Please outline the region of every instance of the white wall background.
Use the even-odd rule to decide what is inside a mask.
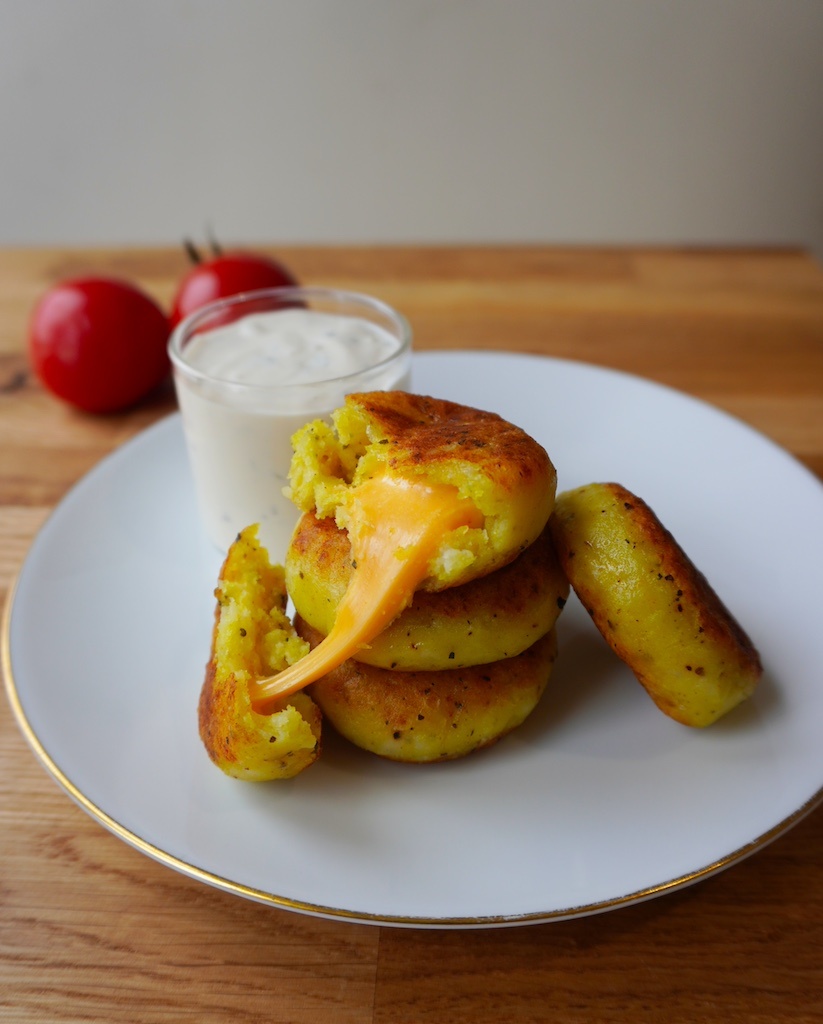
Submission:
[[[823,0],[0,0],[0,244],[178,243],[183,236],[203,237],[208,224],[224,241],[293,242],[489,241],[570,242],[801,243],[823,253]]]

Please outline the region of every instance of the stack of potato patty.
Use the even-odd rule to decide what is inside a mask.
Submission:
[[[488,745],[521,724],[537,704],[547,684],[557,650],[555,625],[570,588],[557,560],[547,524],[554,502],[556,475],[546,451],[525,432],[495,415],[441,400],[397,391],[352,395],[333,416],[333,426],[316,420],[295,435],[291,495],[303,512],[286,557],[286,586],[297,612],[295,628],[314,648],[330,633],[357,566],[351,543],[353,496],[364,481],[393,475],[446,485],[480,510],[480,524],[461,527],[443,538],[407,608],[357,653],[315,681],[307,690],[337,731],[358,746],[393,760],[423,762],[453,759]]]

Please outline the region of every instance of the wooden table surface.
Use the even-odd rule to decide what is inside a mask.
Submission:
[[[719,875],[660,899],[593,917],[526,927],[478,931],[425,931],[327,921],[261,906],[200,884],[148,859],[110,834],[71,802],[34,759],[4,699],[0,709],[0,1020],[15,1021],[375,1022],[381,1024],[484,1022],[799,1022],[823,1020],[823,812],[816,810],[773,844]],[[823,270],[810,256],[794,251],[515,248],[298,248],[279,251],[304,282],[349,287],[380,296],[410,316],[418,348],[502,349],[562,356],[631,371],[707,399],[766,433],[823,478]],[[45,394],[32,377],[25,354],[26,320],[37,297],[55,280],[82,273],[107,273],[135,280],[165,304],[186,264],[182,251],[168,250],[0,251],[0,589],[4,597],[33,535],[66,490],[109,451],[175,407],[170,387],[128,414],[98,418],[81,415]]]

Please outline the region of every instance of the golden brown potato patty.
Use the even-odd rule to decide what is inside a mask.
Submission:
[[[434,593],[418,591],[409,607],[356,656],[356,660],[379,667],[406,670],[439,670],[488,663],[518,655],[552,629],[568,596],[569,584],[558,562],[548,527],[517,559],[499,570],[467,584]],[[338,528],[332,520],[305,513],[297,526],[286,559],[286,584],[297,611],[306,623],[324,635],[331,630],[340,602],[352,577],[351,550],[346,532]]]
[[[612,648],[630,667],[660,709],[684,725],[705,726],[722,716],[752,693],[762,672],[759,656],[748,636],[677,542],[645,502],[617,483],[592,484],[559,494],[550,525],[559,558],[575,592]]]
[[[348,395],[343,406],[332,413],[332,425],[318,419],[298,430],[292,440],[294,451],[290,472],[290,496],[301,511],[316,513],[319,518],[333,517],[341,528],[349,528],[353,492],[365,481],[386,476],[455,488],[460,498],[470,500],[482,518],[482,526],[463,526],[446,533],[432,557],[421,589],[437,590],[467,582],[508,563],[533,542],[543,530],[553,506],[557,474],[544,448],[524,431],[493,413],[426,396],[393,391]]]
[[[455,759],[492,744],[522,723],[534,709],[546,687],[557,652],[556,635],[554,629],[519,656],[483,666],[442,671],[401,672],[373,667],[349,660],[313,684],[309,691],[337,732],[357,746],[390,760],[420,763]],[[295,624],[298,633],[315,646],[323,636],[297,617]]]

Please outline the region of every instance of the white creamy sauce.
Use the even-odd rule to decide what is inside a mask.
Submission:
[[[299,513],[283,493],[291,458],[291,435],[308,420],[328,415],[350,392],[409,388],[410,354],[377,367],[399,350],[399,341],[382,327],[359,318],[296,308],[251,315],[237,322],[193,337],[184,349],[185,362],[196,372],[191,378],[177,371],[175,378],[195,483],[207,532],[219,547],[226,550],[240,529],[258,521],[261,539],[275,562],[282,562]]]
[[[390,334],[376,325],[357,318],[295,308],[250,315],[236,323],[192,337],[185,351],[187,361],[210,376],[235,383],[278,387],[332,380],[351,374],[382,361],[396,351],[397,343]]]

